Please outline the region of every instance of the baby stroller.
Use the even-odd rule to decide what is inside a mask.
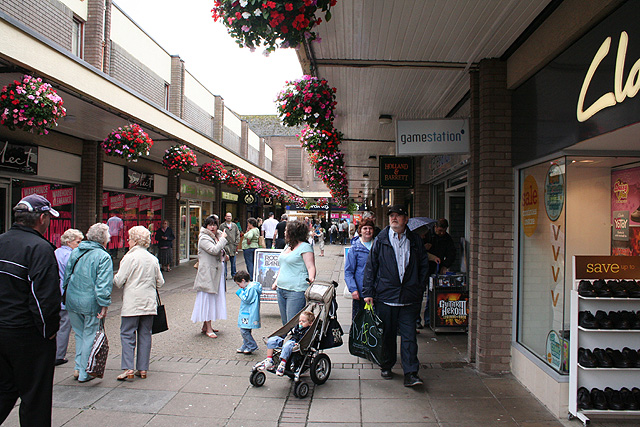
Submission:
[[[329,378],[331,371],[331,362],[329,356],[322,350],[342,345],[342,330],[337,320],[337,304],[335,296],[335,289],[339,285],[335,282],[315,282],[309,286],[305,292],[306,306],[285,325],[266,338],[265,343],[270,337],[277,336],[284,337],[298,322],[299,314],[303,311],[309,311],[314,313],[315,319],[309,329],[301,339],[294,347],[285,368],[284,374],[294,380],[294,395],[301,399],[307,397],[309,392],[309,385],[299,377],[309,369],[311,380],[318,385],[324,384]],[[265,369],[262,362],[257,363],[252,369],[250,376],[250,383],[257,388],[263,386],[266,380],[266,372],[275,373],[276,367],[280,361],[281,349],[275,349],[273,357],[274,363],[273,368]]]

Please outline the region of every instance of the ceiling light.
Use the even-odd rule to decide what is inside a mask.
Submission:
[[[390,115],[383,114],[379,116],[379,124],[391,124],[392,122],[392,116]]]
[[[375,155],[370,155],[369,158],[371,160],[376,160],[377,158],[377,156]]]
[[[367,173],[363,173],[363,177],[366,178],[370,177],[369,176],[369,174]]]

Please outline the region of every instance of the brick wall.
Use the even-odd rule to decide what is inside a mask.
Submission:
[[[421,184],[423,175],[428,172],[423,170],[421,166],[423,163],[420,158],[415,158],[415,172],[414,181],[415,185],[414,194],[414,209],[413,216],[418,217],[430,217],[430,186],[427,184]]]
[[[83,141],[81,173],[81,181],[77,188],[76,203],[76,228],[85,233],[91,225],[97,222],[97,205],[96,201],[99,195],[100,203],[102,200],[102,185],[97,186],[98,178],[102,179],[102,173],[98,174],[98,156],[103,151],[99,149],[99,144],[93,141]]]
[[[277,177],[286,177],[286,161],[287,157],[286,150],[287,147],[300,147],[299,139],[295,136],[269,136],[265,138],[265,143],[269,145],[272,149],[272,157],[274,160],[271,164],[271,174]],[[314,179],[314,170],[308,161],[308,155],[303,150],[302,157],[302,178],[298,179],[286,178],[287,183],[298,186],[305,191],[329,191],[326,186],[320,179]]]
[[[241,130],[240,149],[239,153],[244,159],[248,159],[248,133],[249,129],[247,120],[242,120],[241,123]]]
[[[184,109],[183,118],[187,123],[191,124],[194,128],[208,136],[213,137],[212,117],[203,109],[184,96]]]
[[[213,137],[214,141],[222,144],[223,139],[224,127],[224,101],[221,96],[215,95],[214,116]]]
[[[169,90],[169,111],[178,117],[182,118],[183,114],[185,98],[183,95],[184,91],[184,76],[185,70],[184,63],[178,55],[171,55],[171,80]]]
[[[104,40],[104,29],[105,15],[106,11],[104,6],[105,2],[102,0],[88,0],[88,17],[85,26],[85,32],[84,59],[89,63],[98,69],[103,70]]]
[[[172,226],[175,236],[173,247],[173,257],[174,265],[179,265],[180,258],[179,253],[180,232],[179,221],[179,202],[176,197],[176,195],[180,188],[180,177],[173,172],[169,172],[167,187],[167,197],[165,197],[164,215],[164,219],[174,226]]]
[[[494,59],[480,61],[478,79],[479,141],[476,154],[478,159],[477,190],[478,203],[477,226],[477,315],[477,335],[476,360],[477,368],[483,372],[509,371],[510,361],[513,279],[513,174],[511,166],[511,99],[506,84],[506,62]]]
[[[471,106],[470,131],[470,163],[468,173],[468,189],[470,193],[470,222],[469,253],[468,281],[469,287],[469,301],[468,356],[468,360],[473,363],[476,359],[477,315],[478,294],[477,290],[478,268],[478,242],[479,230],[478,217],[479,199],[478,195],[479,137],[479,78],[477,70],[470,72],[470,102]]]
[[[63,4],[56,0],[2,0],[0,3],[0,10],[19,21],[38,33],[61,46],[70,52],[72,44],[72,28],[73,14],[71,10]]]
[[[122,47],[111,41],[110,75],[114,78],[147,98],[152,102],[162,108],[164,108],[164,99],[165,81],[122,48]]]

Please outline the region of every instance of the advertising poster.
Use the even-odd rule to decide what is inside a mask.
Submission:
[[[435,326],[468,326],[468,294],[465,292],[436,292],[436,313]]]
[[[612,172],[611,177],[612,192],[611,197],[612,255],[631,256],[636,256],[640,255],[640,167],[636,167]]]
[[[524,181],[522,190],[521,207],[521,219],[524,232],[527,237],[531,237],[536,231],[538,223],[538,211],[539,207],[538,192],[538,186],[536,180],[532,175],[528,175]]]
[[[263,291],[261,297],[261,302],[277,303],[277,293],[271,288],[276,279],[279,269],[278,257],[282,251],[281,249],[262,249],[260,248],[255,250],[254,255],[254,276],[252,280],[261,284],[263,288]]]

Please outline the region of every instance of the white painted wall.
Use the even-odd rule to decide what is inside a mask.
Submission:
[[[81,157],[76,155],[50,149],[43,147],[38,147],[38,177],[56,179],[78,183],[81,181]]]
[[[242,136],[242,127],[241,120],[229,109],[225,106],[224,121],[224,125],[235,134],[240,137]]]
[[[105,162],[104,164],[103,179],[103,186],[105,190],[112,189],[116,189],[121,190],[124,186],[124,167],[119,165],[114,164]]]
[[[129,53],[167,82],[171,82],[171,56],[141,29],[127,16],[117,7],[112,6],[111,31],[111,40],[121,46]]]
[[[254,148],[259,152],[260,150],[260,137],[253,132],[253,131],[249,129],[248,134],[248,145]]]
[[[215,117],[214,111],[215,109],[215,99],[214,95],[187,71],[185,74],[185,80],[184,95],[197,105],[208,113],[213,117]]]
[[[79,17],[85,21],[87,21],[88,17],[88,1],[80,0],[58,0],[70,9]]]
[[[272,161],[272,153],[273,153],[272,149],[269,145],[265,144],[265,158],[269,160],[270,161]]]
[[[154,192],[159,194],[166,195],[167,195],[168,186],[168,179],[167,177],[162,175],[154,174]]]

